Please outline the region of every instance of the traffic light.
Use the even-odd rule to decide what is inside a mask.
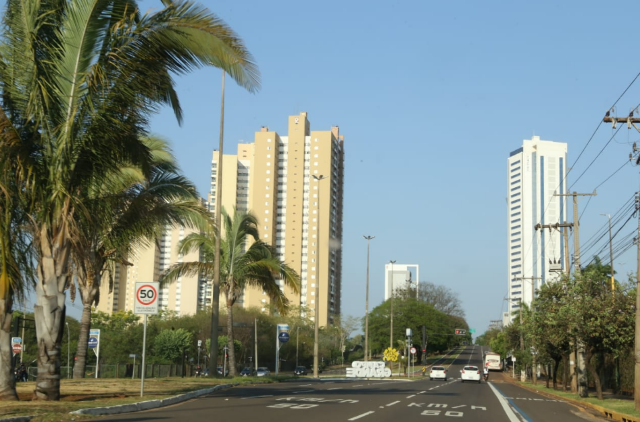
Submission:
[[[464,335],[466,334],[466,330],[464,329],[455,329],[455,335]]]

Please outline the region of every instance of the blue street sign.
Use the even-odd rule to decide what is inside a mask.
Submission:
[[[278,334],[278,338],[281,343],[285,343],[289,341],[290,335],[289,337],[289,333],[285,332],[281,332]]]
[[[91,348],[96,348],[98,344],[98,338],[96,337],[90,337],[88,341],[88,347]]]

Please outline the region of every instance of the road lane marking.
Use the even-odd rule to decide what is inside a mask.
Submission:
[[[245,400],[243,399],[263,398],[267,397],[271,397],[274,395],[262,395],[260,396],[245,397],[241,399]]]
[[[498,399],[498,400],[510,421],[511,422],[520,422],[520,421],[514,412],[514,410],[510,407],[508,402],[505,398],[503,394],[495,387],[494,387],[492,383],[487,383],[491,389]]]
[[[342,388],[338,387],[336,388],[331,388],[327,389],[328,391],[331,390],[338,390]]]
[[[359,387],[364,385],[354,385],[351,387]]]
[[[414,395],[410,395],[410,396],[405,397],[407,398],[412,398],[416,396]]]
[[[400,403],[400,401],[396,401],[394,402],[393,402],[389,404],[385,405],[388,407],[394,405],[398,403]]]
[[[301,390],[303,391],[298,391],[292,392],[295,394],[310,392],[316,391],[314,390]]]
[[[364,413],[355,417],[348,419],[349,421],[353,421],[359,419],[368,415],[374,413],[374,411],[371,411]]]
[[[425,392],[427,391],[423,391],[419,392],[419,394],[427,393]]]

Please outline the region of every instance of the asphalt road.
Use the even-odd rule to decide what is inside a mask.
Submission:
[[[150,421],[207,422],[211,421],[310,422],[340,422],[344,421],[373,422],[428,420],[446,421],[539,422],[578,422],[603,420],[590,415],[565,402],[552,400],[509,383],[500,381],[498,373],[491,375],[488,383],[461,383],[459,372],[465,364],[481,366],[482,349],[478,346],[468,346],[461,349],[460,354],[449,368],[449,379],[445,382],[420,378],[414,382],[383,380],[377,381],[351,380],[321,380],[303,379],[293,382],[237,387],[177,405],[148,411],[108,417],[100,420],[137,422]]]

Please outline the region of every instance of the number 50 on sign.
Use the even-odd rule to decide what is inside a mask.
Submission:
[[[137,282],[135,289],[135,301],[134,314],[158,314],[158,302],[159,282]]]

